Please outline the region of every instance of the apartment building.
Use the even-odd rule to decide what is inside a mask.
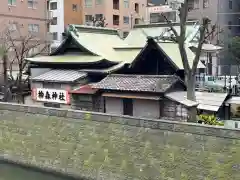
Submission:
[[[13,24],[18,24],[22,26],[23,30],[22,29],[22,33],[26,33],[26,34],[33,31],[33,32],[41,34],[44,37],[47,33],[46,29],[47,25],[47,17],[46,4],[46,0],[1,0],[0,13],[0,23],[3,25],[10,24],[15,25]]]
[[[216,69],[218,74],[223,74],[236,73],[238,67],[233,65],[237,62],[233,62],[229,56],[229,51],[228,51],[230,40],[232,37],[240,35],[240,0],[190,0],[189,7],[190,11],[188,17],[189,20],[200,20],[204,17],[208,17],[211,20],[212,24],[216,24],[223,32],[218,35],[212,39],[212,43],[217,43],[224,47],[223,51],[219,55],[216,62],[212,64],[214,69]]]
[[[40,38],[41,39],[46,40],[48,36],[47,31],[47,25],[48,17],[46,5],[47,5],[46,0],[1,0],[0,13],[0,31],[3,32],[8,27],[12,32],[16,31],[18,27],[21,28],[21,32],[20,30],[22,36],[26,36],[31,33],[34,33],[36,37]],[[13,51],[12,53],[10,48],[8,56],[9,62],[12,60],[14,52]],[[18,65],[16,61],[11,67],[13,71],[18,69]],[[38,53],[35,51],[39,51],[39,47],[37,48],[36,46],[36,48],[29,50],[33,53]],[[1,63],[0,72],[1,74],[2,72],[2,65]]]
[[[141,24],[142,22],[143,24],[146,19],[146,14],[147,0],[84,0],[83,4],[84,20],[84,24],[89,25],[91,25],[93,17],[97,19],[104,18],[108,28],[113,28],[118,29],[125,34],[136,24]]]
[[[52,32],[53,42],[50,48],[54,49],[59,46],[63,39],[63,35],[62,34],[69,23],[70,24],[82,24],[83,22],[83,10],[82,1],[84,0],[48,0],[47,7],[47,8],[51,14],[51,22],[49,23],[48,30],[51,34]]]

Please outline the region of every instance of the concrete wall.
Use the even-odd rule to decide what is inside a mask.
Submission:
[[[37,166],[46,170],[52,170],[76,176],[109,179],[149,179],[153,180],[162,179],[187,179],[191,180],[214,179],[224,180],[228,179],[235,180],[240,179],[240,130],[235,129],[226,129],[219,127],[213,127],[196,124],[173,122],[169,121],[134,118],[123,116],[116,116],[98,113],[38,107],[6,104],[0,103],[0,151],[2,159],[8,159],[18,163],[24,163],[30,166]]]

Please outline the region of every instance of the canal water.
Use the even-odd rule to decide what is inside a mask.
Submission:
[[[39,171],[34,170],[20,167],[16,165],[9,164],[3,163],[0,162],[0,180],[69,180],[73,178],[66,178],[54,175],[48,173],[44,173]]]

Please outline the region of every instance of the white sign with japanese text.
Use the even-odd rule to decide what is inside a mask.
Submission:
[[[70,104],[70,97],[68,91],[64,90],[50,89],[40,88],[36,88],[32,90],[33,96],[33,98],[37,101],[48,102],[53,103],[66,104]]]

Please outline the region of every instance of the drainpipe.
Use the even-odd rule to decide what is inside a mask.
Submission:
[[[132,17],[130,17],[131,19],[131,30],[133,27],[133,15],[132,12],[130,16]]]

